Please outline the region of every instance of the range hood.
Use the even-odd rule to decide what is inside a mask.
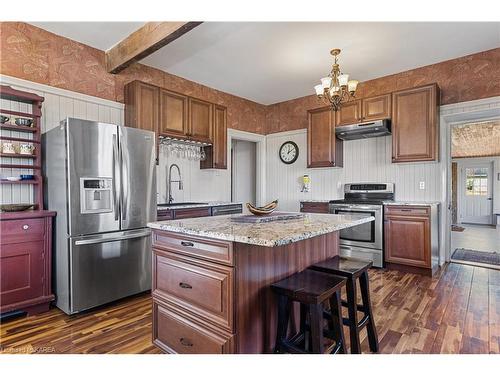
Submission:
[[[386,136],[391,134],[391,125],[390,120],[386,119],[385,120],[381,120],[350,125],[338,126],[335,131],[337,138],[344,140],[351,140],[367,138],[375,137]]]

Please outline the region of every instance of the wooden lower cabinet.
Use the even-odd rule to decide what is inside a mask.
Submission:
[[[47,311],[50,303],[54,298],[51,289],[51,259],[52,219],[55,213],[48,211],[35,211],[23,213],[0,214],[0,312],[4,313],[21,310],[31,314]]]
[[[437,227],[437,223],[431,223],[431,207],[390,206],[385,208],[384,228],[385,232],[385,261],[388,266],[399,265],[419,268],[429,270],[431,274],[436,265],[433,261],[437,254],[433,254],[437,249],[433,246],[432,235],[437,236],[437,233],[433,233],[432,224]]]

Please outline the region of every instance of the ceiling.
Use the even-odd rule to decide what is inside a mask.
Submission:
[[[496,120],[472,124],[459,125],[452,127],[452,157],[456,158],[473,157],[500,156],[500,120]]]
[[[494,48],[500,47],[500,23],[453,23],[449,22],[431,23],[377,23],[369,22],[353,23],[331,22],[208,22],[202,24],[180,38],[144,59],[142,63],[208,86],[264,104],[270,104],[312,94],[314,85],[319,83],[319,79],[329,73],[332,61],[329,51],[333,48],[341,48],[340,66],[351,78],[363,81]],[[39,27],[101,49],[107,49],[143,23],[77,23],[34,23]]]

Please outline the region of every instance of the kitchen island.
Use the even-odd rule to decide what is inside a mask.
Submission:
[[[304,214],[300,218],[256,224],[236,222],[231,218],[238,215],[155,222],[147,225],[153,229],[153,280],[152,285],[153,307],[153,343],[167,353],[268,353],[273,351],[276,326],[276,306],[269,286],[273,283],[318,262],[339,254],[339,230],[372,221],[373,217],[365,217],[342,215]],[[298,317],[295,313],[294,321],[297,328]]]

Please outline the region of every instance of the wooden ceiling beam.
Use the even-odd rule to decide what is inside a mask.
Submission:
[[[114,74],[118,73],[133,63],[142,59],[175,40],[202,23],[203,22],[149,22],[105,52],[106,67],[107,71]]]

